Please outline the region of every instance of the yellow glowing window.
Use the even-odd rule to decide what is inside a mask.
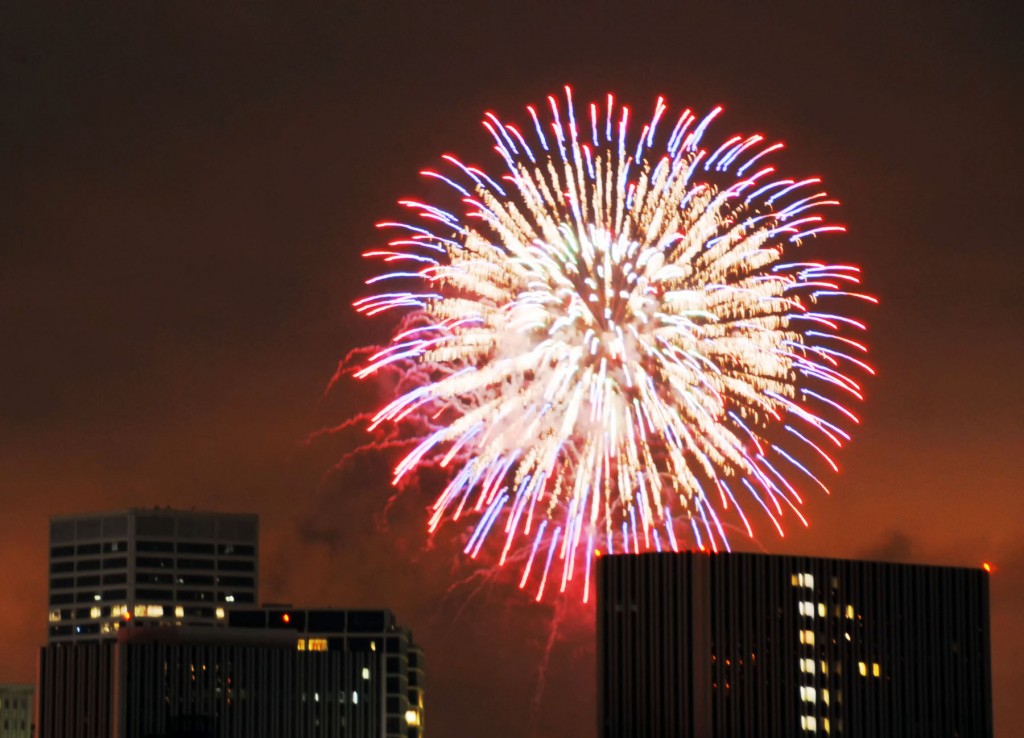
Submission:
[[[367,667],[363,667],[361,671],[361,675],[363,680],[369,680],[370,678],[370,671]]]
[[[420,720],[418,712],[414,709],[408,709],[405,714],[405,718],[408,726],[415,727],[420,725]]]
[[[830,703],[830,695],[828,689],[822,689],[822,702],[827,705],[831,704]]]
[[[180,618],[184,617],[184,610],[183,606],[176,606],[175,609],[175,616],[176,618]]]
[[[830,734],[830,724],[829,717],[828,719],[827,717],[823,719],[823,724],[824,732],[828,734]]]
[[[60,622],[62,618],[60,610],[56,609],[49,612],[49,622],[53,623]]]
[[[880,664],[876,662],[872,666],[872,673],[874,677],[880,677]]]
[[[818,603],[818,615],[821,617],[825,617],[827,612],[825,603]]]
[[[792,586],[799,586],[801,583],[801,576],[797,574],[793,574],[791,577]]]
[[[851,605],[847,605],[846,610],[846,619],[854,619],[854,607]]]
[[[297,640],[297,651],[306,651],[306,640],[301,638]]]
[[[827,674],[828,672],[828,664],[826,661],[822,660],[820,663],[821,669],[821,673],[823,674]]]
[[[316,651],[320,652],[328,650],[328,644],[326,639],[320,638],[310,638],[308,641],[308,651]]]
[[[217,619],[224,619],[225,617],[225,612],[224,608],[218,607],[215,611],[215,615]]]
[[[101,607],[92,607],[90,610],[90,618],[97,619],[101,617]]]
[[[800,643],[807,645],[814,645],[815,641],[814,636],[814,632],[810,630],[803,630],[800,634]]]
[[[867,664],[862,661],[858,662],[858,666],[859,672],[861,676],[867,676]]]

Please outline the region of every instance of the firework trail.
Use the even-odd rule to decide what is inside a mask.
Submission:
[[[673,125],[663,121],[668,106],[659,97],[653,115],[634,136],[628,108],[608,100],[588,105],[580,121],[568,86],[563,101],[549,95],[550,121],[530,105],[531,134],[486,113],[484,124],[506,169],[497,178],[445,154],[445,170],[421,172],[451,189],[454,208],[403,199],[413,221],[378,224],[394,235],[387,246],[365,253],[388,269],[367,281],[377,292],[354,303],[367,317],[394,310],[404,316],[389,345],[367,358],[354,374],[361,378],[399,367],[418,376],[373,416],[370,427],[428,421],[427,429],[395,468],[395,486],[424,464],[452,470],[431,510],[431,533],[446,519],[471,521],[464,553],[518,563],[520,588],[530,586],[537,599],[576,582],[584,601],[590,597],[592,564],[602,552],[728,548],[727,528],[753,534],[750,511],[757,509],[783,535],[781,519],[792,512],[805,526],[798,486],[808,481],[822,486],[817,469],[838,469],[829,449],[843,446],[857,418],[845,405],[863,397],[855,375],[872,371],[862,358],[868,349],[853,336],[865,326],[840,310],[854,300],[876,301],[856,291],[858,267],[782,258],[806,239],[846,229],[822,215],[838,203],[822,190],[819,178],[785,179],[770,162],[782,146],[754,133],[706,146],[705,135],[720,106],[700,119],[686,109]]]

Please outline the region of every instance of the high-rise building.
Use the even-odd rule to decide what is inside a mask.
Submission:
[[[41,670],[40,733],[41,738],[364,738],[422,738],[424,722],[423,656],[407,629],[398,626],[392,613],[385,610],[310,610],[276,606],[230,612],[225,628],[122,628],[112,640],[48,645]]]
[[[38,720],[39,738],[419,738],[423,733],[423,656],[410,635],[387,610],[298,609],[282,606],[255,607],[258,588],[258,520],[256,516],[155,509],[56,518],[51,522],[50,643],[41,651]]]
[[[33,697],[34,689],[33,685],[8,684],[0,684],[0,738],[30,738],[34,735],[33,716]]]
[[[982,570],[742,553],[707,554],[692,552],[601,557],[598,576],[599,732],[601,738],[765,738],[776,736],[843,736],[847,738],[992,738],[988,577]]]
[[[50,530],[49,643],[75,642],[107,636],[124,627],[156,625],[215,625],[224,622],[227,611],[237,604],[250,606],[258,600],[258,517],[254,515],[185,511],[157,508],[52,518]]]

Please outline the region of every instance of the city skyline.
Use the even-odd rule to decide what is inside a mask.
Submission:
[[[416,633],[430,664],[432,735],[592,735],[596,708],[594,665],[592,613],[574,604],[539,606],[504,580],[487,585],[462,563],[453,536],[441,535],[426,552],[424,507],[435,494],[406,494],[387,510],[391,457],[364,457],[338,475],[330,471],[357,436],[313,436],[365,409],[366,383],[323,394],[338,361],[350,348],[386,338],[384,329],[358,321],[351,308],[371,270],[358,255],[378,242],[374,222],[395,212],[395,197],[423,193],[416,173],[453,148],[469,160],[491,161],[478,125],[484,109],[515,117],[530,102],[571,82],[584,100],[614,90],[624,102],[647,110],[661,93],[679,107],[725,104],[731,125],[786,140],[788,163],[821,173],[840,200],[849,235],[808,248],[808,255],[860,263],[881,306],[870,313],[872,361],[880,370],[830,497],[807,490],[808,529],[791,526],[782,540],[763,522],[751,550],[976,567],[991,561],[993,674],[996,736],[1024,718],[1013,696],[1024,675],[1024,570],[1020,392],[1022,302],[1015,282],[1022,256],[1014,241],[1020,150],[1011,143],[1020,122],[1020,68],[1009,10],[948,5],[926,9],[810,8],[794,3],[766,9],[684,11],[653,3],[645,13],[600,3],[587,14],[528,3],[472,14],[451,6],[274,11],[268,8],[85,9],[11,5],[0,11],[0,145],[3,149],[0,293],[3,305],[0,429],[0,538],[6,560],[18,561],[0,598],[1,682],[33,682],[37,650],[46,637],[46,532],[50,516],[155,505],[259,513],[262,523],[261,600],[391,609]],[[550,660],[545,659],[554,607],[560,620]]]

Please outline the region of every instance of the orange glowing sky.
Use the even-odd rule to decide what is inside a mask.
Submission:
[[[444,738],[592,735],[595,723],[594,652],[586,613],[569,606],[535,703],[550,613],[504,585],[448,587],[472,571],[455,560],[445,537],[426,550],[423,507],[433,495],[406,495],[384,521],[388,459],[369,459],[343,475],[324,475],[356,437],[304,441],[313,430],[354,413],[365,397],[349,388],[321,397],[338,360],[351,348],[386,336],[385,327],[357,319],[349,308],[370,268],[358,256],[377,236],[373,222],[396,213],[395,199],[422,190],[415,174],[447,150],[490,163],[479,115],[489,107],[515,119],[526,105],[572,81],[581,100],[611,91],[646,110],[660,93],[678,107],[726,104],[727,129],[762,130],[787,142],[787,166],[822,173],[851,233],[813,246],[825,258],[859,262],[882,306],[870,312],[872,360],[879,371],[831,496],[807,493],[808,530],[791,526],[783,541],[761,520],[761,543],[767,551],[973,566],[991,561],[994,701],[997,736],[1024,721],[1017,693],[1024,680],[1024,391],[1024,305],[1020,238],[1022,79],[1016,23],[996,5],[940,3],[916,10],[865,10],[858,4],[728,4],[722,10],[684,11],[672,5],[548,4],[529,1],[487,10],[470,3],[347,4],[346,8],[276,11],[251,3],[220,11],[179,4],[105,10],[19,2],[0,7],[0,556],[0,681],[31,681],[45,632],[48,516],[156,504],[261,514],[263,600],[309,605],[390,606],[427,649],[429,730]]]

